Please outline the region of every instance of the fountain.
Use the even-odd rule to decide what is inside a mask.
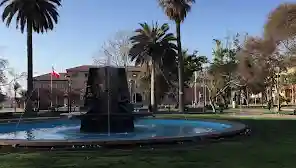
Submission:
[[[128,87],[125,69],[107,66],[99,68],[90,68],[85,97],[85,105],[88,109],[87,113],[80,116],[78,118],[74,117],[68,118],[68,117],[28,119],[24,118],[13,119],[8,122],[0,120],[1,125],[0,130],[0,146],[29,147],[37,148],[41,147],[78,148],[112,146],[123,146],[146,145],[165,143],[169,144],[174,143],[181,144],[184,142],[197,142],[197,140],[204,140],[242,134],[246,133],[247,128],[244,124],[226,121],[222,121],[180,118],[181,119],[141,118],[134,120],[134,116],[133,109],[129,101],[129,96]]]
[[[134,127],[134,118],[132,112],[133,111],[132,106],[129,102],[129,94],[126,74],[124,68],[119,68],[107,66],[106,67],[94,68],[90,68],[88,78],[85,99],[85,106],[90,108],[85,115],[81,116],[81,125],[80,130],[84,132],[116,133],[125,132],[129,132],[133,131]]]

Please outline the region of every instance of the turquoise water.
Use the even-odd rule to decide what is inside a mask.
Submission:
[[[170,137],[183,136],[197,136],[200,134],[209,133],[214,131],[218,131],[232,127],[230,125],[214,122],[194,120],[163,119],[137,119],[135,122],[135,128],[134,132],[124,133],[109,134],[88,133],[84,133],[80,132],[80,120],[66,119],[59,119],[57,120],[36,121],[32,122],[21,122],[17,128],[15,123],[11,123],[5,124],[0,125],[0,139],[15,139],[38,140],[93,140],[91,139],[100,140],[136,140],[154,138]]]

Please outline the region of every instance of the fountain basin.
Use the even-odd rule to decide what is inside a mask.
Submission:
[[[24,147],[70,147],[74,145],[98,145],[102,146],[123,145],[146,144],[163,143],[167,143],[185,141],[195,141],[210,138],[215,138],[239,134],[246,130],[246,125],[239,123],[226,121],[206,120],[196,120],[174,119],[163,119],[143,118],[135,120],[135,127],[133,132],[121,133],[85,133],[80,131],[80,119],[68,119],[54,119],[30,121],[22,121],[16,129],[16,123],[3,123],[0,127],[0,145],[10,145]]]
[[[80,129],[82,132],[89,133],[100,133],[109,132],[113,133],[132,132],[134,129],[134,116],[131,114],[113,113],[109,115],[107,114],[86,114],[79,118],[82,118],[80,125],[81,125]]]

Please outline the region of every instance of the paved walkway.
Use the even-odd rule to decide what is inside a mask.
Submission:
[[[267,118],[282,119],[296,119],[296,115],[292,115],[278,114],[229,114],[230,117],[243,118]]]
[[[0,109],[0,113],[13,112],[15,112],[15,109],[13,108],[2,108],[4,109]],[[20,113],[24,111],[24,109],[18,108],[17,107],[16,112]]]

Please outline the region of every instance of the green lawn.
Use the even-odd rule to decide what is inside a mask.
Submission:
[[[6,153],[3,150],[0,156],[0,168],[45,168],[54,167],[73,168],[77,167],[86,168],[90,167],[97,168],[102,167],[115,168],[120,167],[133,168],[172,168],[176,167],[181,168],[193,168],[197,167],[206,168],[290,168],[296,168],[296,121],[290,120],[270,120],[266,119],[262,120],[242,119],[230,119],[239,121],[248,124],[252,129],[252,135],[249,137],[234,139],[222,142],[214,143],[202,146],[193,146],[189,149],[171,149],[164,149],[123,151],[116,150],[108,151],[54,152],[55,151],[39,152],[28,152]],[[224,118],[227,116],[211,115],[203,115],[203,117],[210,118]],[[189,117],[198,117],[201,115],[192,115]]]

